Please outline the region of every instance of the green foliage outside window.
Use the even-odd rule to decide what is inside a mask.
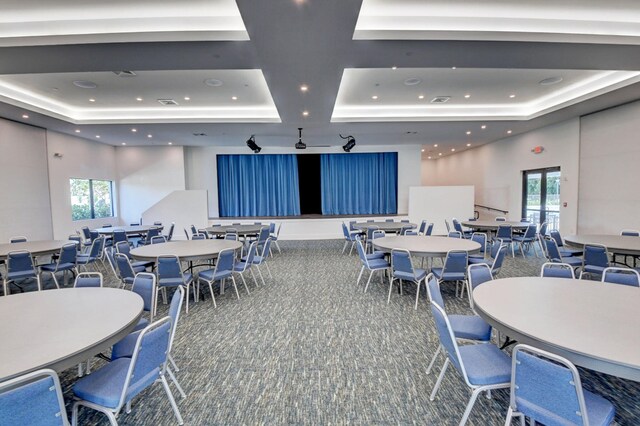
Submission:
[[[70,179],[70,186],[72,213],[72,221],[89,219],[111,217],[113,216],[112,192],[112,182],[104,180],[80,179]]]

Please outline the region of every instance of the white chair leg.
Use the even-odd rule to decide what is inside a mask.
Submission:
[[[478,389],[474,389],[474,390],[468,403],[462,418],[459,424],[461,426],[465,425],[478,396],[482,391],[483,390]]]
[[[366,293],[368,289],[369,285],[373,275],[374,271],[370,270],[370,274],[369,276],[363,292]]]
[[[258,280],[257,280],[254,272],[252,267],[250,267],[249,270],[252,276],[254,282],[257,288],[259,285],[259,284]]]
[[[235,279],[233,275],[231,275],[231,279],[234,287],[235,293],[236,291],[237,299],[239,299],[240,298]]]
[[[168,397],[176,418],[178,421],[179,426],[184,424],[183,420],[171,391],[164,375],[161,375],[160,378],[163,386]]]
[[[243,282],[243,283],[248,295],[250,294],[246,281],[244,277],[243,273],[240,273],[240,276]]]
[[[263,276],[259,267],[256,264],[256,269],[261,280],[263,284],[263,286],[266,286],[266,284]]]
[[[446,372],[447,368],[449,364],[449,358],[447,357],[440,373],[438,377],[435,385],[430,396],[430,401],[434,401],[435,397],[440,386],[443,378]]]
[[[169,354],[168,357],[168,359],[171,365],[175,371],[175,372],[179,372],[180,370],[174,360],[171,354]]]
[[[279,246],[278,241],[274,241],[274,245],[275,245],[277,249],[279,254],[281,254],[281,250]]]
[[[173,382],[181,396],[184,400],[186,397],[186,395],[180,384],[178,382],[174,374],[171,369],[167,366],[167,372],[172,382]]]
[[[273,279],[273,277],[269,267],[268,263],[264,262],[266,268],[270,278]]]
[[[346,248],[349,243],[349,241],[345,241],[345,243],[343,247],[341,255],[342,254],[344,254]]]
[[[441,346],[439,344],[438,347],[432,358],[432,359],[426,370],[426,374],[430,374],[430,373],[441,350]]]
[[[513,411],[512,407],[509,407],[507,413],[504,426],[511,426],[512,419],[513,415]]]
[[[417,284],[416,298],[415,303],[414,310],[417,310],[419,297],[421,284],[422,281],[418,281]]]
[[[365,266],[363,265],[358,276],[358,278],[356,284],[358,287],[359,283],[359,282],[361,278],[365,268]]]

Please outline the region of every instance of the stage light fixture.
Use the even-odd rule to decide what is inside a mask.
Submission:
[[[302,142],[301,136],[303,128],[298,128],[299,132],[299,141],[295,144],[295,148],[298,149],[306,149],[306,144]]]
[[[349,152],[355,147],[356,143],[356,139],[351,135],[345,137],[340,134],[339,136],[343,139],[347,140],[346,144],[342,147],[345,152]]]
[[[260,153],[260,152],[262,148],[257,145],[255,141],[255,135],[251,135],[251,136],[247,141],[246,143],[249,148],[255,153]]]

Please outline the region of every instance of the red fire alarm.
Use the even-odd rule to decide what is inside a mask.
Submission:
[[[533,152],[535,154],[539,154],[543,152],[544,151],[544,147],[542,146],[536,146],[530,151]]]

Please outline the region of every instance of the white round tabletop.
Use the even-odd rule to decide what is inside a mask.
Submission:
[[[479,243],[465,239],[435,236],[390,236],[372,240],[374,247],[379,250],[385,252],[391,252],[392,249],[403,249],[408,250],[411,254],[426,257],[445,257],[448,251],[453,250],[463,250],[472,253],[478,252],[482,247]]]
[[[585,244],[598,244],[606,246],[609,251],[620,254],[640,255],[640,237],[631,236],[609,235],[572,235],[564,238],[564,241],[569,245],[581,248],[583,248]]]
[[[513,229],[525,229],[532,224],[527,222],[513,221],[506,221],[484,220],[478,220],[474,221],[465,221],[461,222],[462,225],[469,228],[481,230],[488,230],[493,231],[497,230],[500,225],[511,225]]]
[[[100,234],[111,235],[116,230],[123,230],[127,235],[132,234],[146,233],[151,228],[158,228],[162,231],[163,227],[159,225],[135,225],[131,226],[123,226],[105,227],[93,229]]]
[[[352,224],[354,229],[363,230],[367,229],[373,226],[385,232],[401,232],[402,228],[409,227],[412,229],[416,228],[416,224],[407,222],[394,222],[379,221],[375,222],[364,222]]]
[[[474,306],[478,314],[490,324],[514,340],[540,348],[567,358],[575,364],[583,367],[640,382],[640,288],[592,281],[557,278],[521,277],[494,280],[478,286],[473,292]]]
[[[171,255],[179,257],[182,261],[191,261],[216,258],[221,251],[225,249],[239,250],[243,245],[238,241],[209,239],[208,240],[173,241],[164,243],[148,245],[132,249],[130,253],[135,259],[147,261],[155,261],[158,256],[167,255]]]
[[[223,235],[231,230],[240,235],[257,235],[260,231],[262,227],[269,227],[269,224],[245,224],[243,225],[230,225],[210,227],[206,228],[206,231],[211,234],[219,235]]]
[[[38,369],[49,368],[59,371],[72,367],[109,348],[133,330],[143,311],[143,299],[138,295],[130,291],[111,288],[81,288],[38,291],[0,297],[0,340],[1,344],[0,357],[0,382]]]
[[[16,243],[10,243],[0,244],[0,260],[6,259],[9,252],[16,251],[21,251],[25,250],[30,252],[34,256],[40,256],[59,252],[63,245],[70,243],[77,243],[76,241],[64,240],[44,240],[40,241],[31,241]]]

